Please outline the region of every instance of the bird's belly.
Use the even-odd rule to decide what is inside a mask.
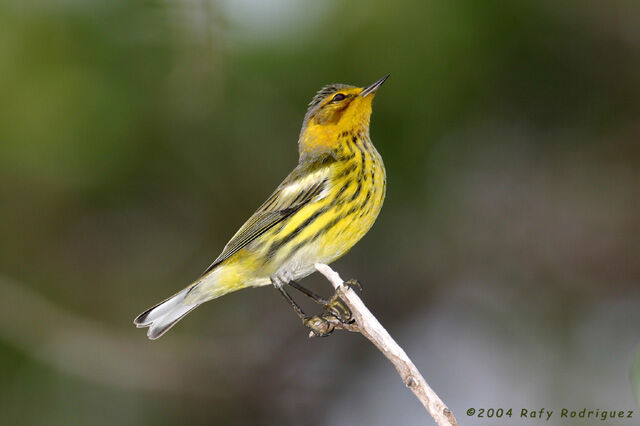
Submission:
[[[331,263],[345,254],[367,233],[374,223],[381,209],[385,194],[385,173],[381,162],[371,164],[359,176],[360,181],[349,178],[332,182],[332,188],[324,198],[305,206],[289,218],[266,233],[247,248],[265,261],[253,271],[258,277],[277,276],[292,279],[301,279],[314,272],[316,263]]]
[[[350,250],[369,230],[372,226],[378,214],[378,210],[361,216],[355,214],[351,217],[346,217],[338,224],[328,231],[322,242],[319,252],[319,257],[323,258],[325,263],[329,263],[338,259]]]
[[[301,247],[285,259],[281,259],[276,274],[294,279],[301,279],[315,272],[315,263],[331,263],[344,255],[365,235],[372,226],[379,212],[380,208],[375,208],[367,214],[344,218],[315,240]]]

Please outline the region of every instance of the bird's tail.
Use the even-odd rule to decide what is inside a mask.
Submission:
[[[185,304],[185,298],[194,285],[191,285],[160,303],[147,310],[134,319],[134,323],[138,328],[149,327],[147,335],[152,340],[160,337],[181,319],[191,311],[197,307],[200,303]]]

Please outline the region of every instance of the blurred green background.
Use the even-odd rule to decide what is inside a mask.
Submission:
[[[151,342],[131,324],[135,315],[193,280],[218,254],[227,240],[297,162],[297,136],[308,101],[323,84],[339,82],[363,85],[392,73],[375,100],[371,134],[388,170],[387,201],[373,230],[335,267],[345,278],[356,277],[366,286],[362,298],[410,355],[462,424],[505,424],[509,421],[466,418],[466,408],[637,409],[632,370],[640,337],[640,4],[636,1],[356,1],[297,2],[293,0],[160,1],[0,0],[0,425],[349,425],[430,424],[423,410],[380,353],[359,336],[339,332],[327,339],[307,339],[304,327],[272,288],[245,290],[200,307],[158,342]],[[315,275],[304,282],[328,295],[330,285]],[[598,420],[574,422],[554,418],[546,424],[603,424]]]

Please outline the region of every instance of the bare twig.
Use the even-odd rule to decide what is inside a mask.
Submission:
[[[421,374],[402,348],[394,340],[353,290],[344,284],[338,273],[325,264],[315,264],[316,269],[326,277],[338,292],[340,297],[349,307],[355,320],[354,324],[331,323],[334,327],[360,333],[374,344],[393,364],[406,386],[410,388],[439,426],[457,426],[458,424],[452,412],[429,386]]]

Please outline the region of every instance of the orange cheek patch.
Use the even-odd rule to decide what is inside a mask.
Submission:
[[[353,131],[357,132],[368,128],[371,112],[372,95],[362,98],[357,97],[343,107],[336,107],[335,109],[328,105],[322,106],[327,110],[320,110],[312,117],[301,135],[299,142],[301,156],[308,154],[312,154],[330,150],[341,143],[340,135],[346,131]]]

